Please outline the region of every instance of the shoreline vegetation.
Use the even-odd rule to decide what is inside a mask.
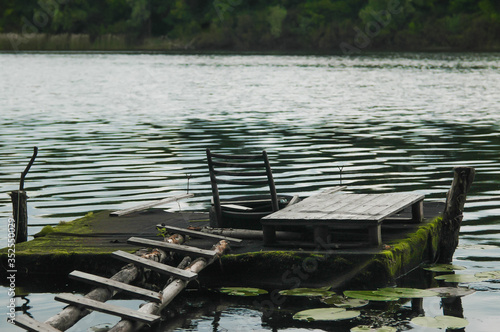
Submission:
[[[158,0],[41,0],[27,4],[13,0],[6,0],[6,6],[0,14],[0,50],[5,51],[217,51],[240,52],[294,52],[359,54],[364,51],[500,51],[500,3],[495,0],[275,0],[268,1],[218,0],[209,1],[191,0],[162,1]]]

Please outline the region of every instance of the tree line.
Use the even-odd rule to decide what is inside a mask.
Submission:
[[[128,44],[136,46],[151,38],[161,38],[176,42],[184,47],[200,50],[270,51],[341,51],[348,54],[368,50],[500,50],[500,1],[496,0],[268,0],[64,0],[0,0],[0,33],[15,33],[21,35],[38,34],[61,35],[88,35],[91,40],[107,35],[126,36]]]

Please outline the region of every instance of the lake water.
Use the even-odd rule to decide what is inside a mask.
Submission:
[[[475,166],[477,174],[469,198],[500,196],[500,54],[368,54],[354,57],[334,56],[185,55],[141,54],[0,54],[0,221],[0,242],[6,247],[7,221],[11,214],[10,198],[6,193],[19,187],[19,177],[31,157],[33,146],[39,146],[38,156],[26,179],[25,188],[29,195],[29,234],[40,231],[36,225],[72,220],[94,210],[124,208],[184,191],[190,175],[190,190],[196,194],[195,198],[164,207],[170,209],[206,209],[210,199],[209,179],[204,155],[205,148],[232,153],[268,150],[279,192],[306,195],[340,182],[356,193],[406,191],[425,194],[427,199],[443,200],[451,182],[454,165]],[[194,301],[204,310],[189,309],[171,326],[166,325],[159,330],[198,331],[349,331],[345,326],[303,326],[292,321],[267,319],[248,301],[214,298]],[[500,269],[500,197],[468,203],[454,262],[467,268],[466,274]],[[462,299],[463,313],[469,324],[465,331],[497,331],[500,311],[500,287],[498,282],[485,281],[466,284],[478,292]],[[54,302],[52,293],[36,289],[17,301],[19,307],[29,299],[29,313],[36,319],[43,321],[58,312],[65,305]],[[118,321],[109,315],[92,314],[70,330],[85,331],[90,327]],[[424,299],[424,311],[430,317],[443,314],[438,299]],[[400,330],[427,331],[402,319],[397,325]],[[123,305],[136,309],[141,301],[115,300]],[[3,309],[8,302],[7,288],[1,287],[0,294]],[[1,331],[19,331],[0,318]]]

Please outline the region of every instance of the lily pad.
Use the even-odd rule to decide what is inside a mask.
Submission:
[[[458,283],[462,283],[477,282],[485,280],[485,278],[481,278],[471,274],[446,274],[448,275],[444,275],[436,276],[435,279],[438,280],[442,280],[446,282]]]
[[[352,319],[358,317],[361,313],[358,311],[348,311],[342,308],[320,308],[316,309],[312,309],[301,311],[297,313],[293,316],[293,319],[298,320],[311,322],[316,321],[332,321]]]
[[[480,272],[475,274],[476,277],[489,280],[499,280],[500,278],[500,271],[488,271],[484,272]]]
[[[399,297],[392,295],[386,295],[378,291],[344,291],[344,295],[348,297],[353,298],[371,301],[395,301],[399,300]]]
[[[455,265],[449,264],[434,264],[436,265],[432,265],[422,268],[425,270],[436,272],[450,272],[458,270],[465,270],[466,268],[462,266]]]
[[[350,298],[346,298],[342,296],[338,295],[334,295],[334,296],[325,297],[321,299],[321,303],[322,302],[326,304],[331,305],[342,308],[357,308],[365,306],[369,303],[369,301],[360,299]]]
[[[337,293],[327,290],[330,288],[294,288],[296,289],[283,290],[279,292],[280,295],[293,296],[315,297],[322,297],[335,295]]]
[[[465,327],[468,325],[468,321],[462,318],[451,316],[438,316],[433,318],[431,317],[418,317],[411,319],[411,323],[421,326],[425,327],[429,327],[441,329],[460,329]]]
[[[396,332],[397,330],[396,328],[388,326],[382,326],[377,328],[369,326],[364,325],[360,325],[353,328],[351,328],[350,332]]]
[[[418,298],[438,296],[438,293],[428,290],[412,288],[383,288],[378,290],[378,292],[384,295],[402,298]]]
[[[232,287],[224,287],[219,289],[220,292],[228,295],[237,296],[258,296],[262,294],[266,294],[269,293],[265,290],[256,288]]]
[[[432,288],[427,290],[432,291],[438,293],[440,297],[444,298],[455,297],[460,297],[464,296],[469,295],[475,292],[475,290],[467,288],[461,287],[441,287],[437,288]]]

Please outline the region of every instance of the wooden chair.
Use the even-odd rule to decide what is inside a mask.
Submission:
[[[258,154],[238,155],[229,155],[213,153],[208,148],[206,150],[213,197],[210,218],[212,227],[227,227],[253,229],[261,229],[260,219],[288,204],[290,200],[290,196],[280,196],[278,197],[270,165],[266,151]],[[254,191],[264,188],[268,188],[269,195],[252,195],[221,200],[221,189],[234,188],[234,184],[244,186],[244,189],[251,189]]]

